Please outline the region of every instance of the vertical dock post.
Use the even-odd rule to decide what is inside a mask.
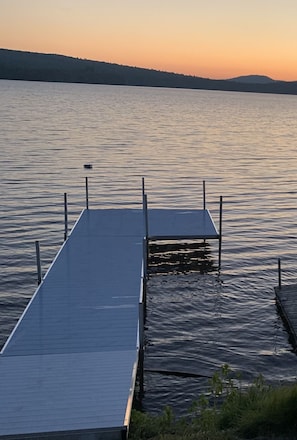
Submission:
[[[206,207],[206,193],[205,180],[203,180],[203,208],[205,211]]]
[[[140,397],[141,399],[144,393],[144,306],[143,297],[142,300],[139,304],[139,358],[138,362],[139,384],[139,389]]]
[[[146,319],[147,301],[147,294],[146,290],[147,284],[147,280],[148,274],[147,276],[148,266],[148,262],[147,260],[148,256],[147,241],[145,236],[143,239],[143,260],[142,279],[142,296],[144,305],[143,306],[143,317],[144,315],[143,326],[144,324]]]
[[[38,239],[36,242],[35,240],[36,254],[37,270],[37,274],[38,276],[37,281],[38,285],[41,284],[42,279],[41,268],[40,248],[40,245]]]
[[[145,194],[144,179],[143,177],[142,179],[142,194],[143,214],[144,218],[145,238],[145,245],[144,247],[146,251],[146,256],[145,260],[146,264],[146,269],[147,269],[148,265],[149,247],[148,227],[148,216],[147,199],[147,195]],[[147,274],[147,270],[146,270],[146,274]]]
[[[144,217],[145,223],[145,237],[147,242],[146,245],[147,249],[148,247],[148,213],[147,200],[147,196],[145,193],[144,198],[144,213],[145,219]]]
[[[86,197],[86,209],[89,209],[89,197],[88,182],[88,177],[85,177],[85,181]]]
[[[142,199],[144,202],[145,188],[144,177],[142,177]]]
[[[219,223],[219,248],[218,265],[218,269],[220,272],[221,268],[221,262],[222,244],[222,215],[223,199],[221,195],[220,198],[220,206]]]
[[[146,315],[146,310],[147,306],[146,301],[147,300],[146,295],[146,282],[148,278],[149,253],[149,247],[148,226],[148,222],[147,201],[147,196],[145,193],[143,196],[143,213],[144,217],[145,235],[143,241],[143,259],[144,269],[143,267],[144,285],[143,299],[144,305],[144,318]]]
[[[144,330],[146,311],[146,284],[147,280],[148,260],[148,244],[149,246],[148,237],[148,224],[147,201],[147,196],[145,193],[144,176],[142,179],[142,194],[143,216],[145,235],[143,239],[143,266],[142,289],[142,296],[141,300],[139,304],[139,356],[138,363],[139,385],[139,396],[141,400],[144,393]]]
[[[278,258],[278,287],[280,291],[281,289],[282,284],[281,281],[281,260],[282,259]]]
[[[146,258],[146,265],[148,269],[149,253],[149,245],[148,226],[148,215],[147,200],[147,196],[148,195],[144,194],[144,212],[145,230],[145,240]]]
[[[146,311],[146,287],[145,266],[146,262],[144,261],[142,270],[142,280],[141,293],[139,303],[139,342],[138,365],[139,389],[139,396],[141,400],[144,393],[144,330]],[[143,243],[144,257],[145,261],[146,256],[145,241],[146,241],[144,237]]]
[[[143,303],[143,296],[139,304],[139,345],[140,349],[143,349],[144,343],[144,322]]]
[[[141,400],[144,394],[144,350],[142,347],[139,351],[139,396]]]
[[[143,277],[146,281],[147,277],[148,264],[147,257],[148,253],[147,248],[147,239],[145,236],[143,239]]]
[[[67,193],[64,193],[64,241],[66,241],[68,234],[68,214],[67,197]]]
[[[146,210],[147,212],[147,196],[145,192],[145,188],[144,177],[142,177],[142,202],[144,215],[145,221],[145,228],[146,238],[147,236],[147,232],[148,230],[147,225],[147,221],[146,219],[147,215]]]

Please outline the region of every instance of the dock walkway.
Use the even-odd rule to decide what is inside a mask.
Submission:
[[[279,308],[284,321],[289,331],[289,333],[292,338],[292,345],[297,349],[297,284],[290,285],[286,285],[279,287],[275,287],[276,299],[277,304]]]
[[[149,210],[146,220],[142,209],[85,209],[61,248],[5,345],[0,356],[0,439],[44,439],[60,438],[77,440],[120,439],[126,438],[129,423],[137,371],[141,336],[140,306],[142,301],[145,266],[144,238],[153,239],[220,238],[208,210]]]

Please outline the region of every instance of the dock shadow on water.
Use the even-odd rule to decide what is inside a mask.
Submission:
[[[148,259],[149,274],[184,274],[190,272],[198,272],[201,274],[212,272],[217,270],[211,252],[211,248],[208,242],[193,240],[191,241],[160,241],[149,243],[149,261]]]
[[[144,373],[144,393],[140,403],[143,410],[153,414],[161,413],[165,406],[170,406],[176,415],[186,415],[193,402],[209,391],[209,379],[225,364],[229,365],[235,378],[240,373],[242,387],[249,386],[260,373],[269,383],[277,384],[284,380],[289,381],[296,379],[296,357],[287,344],[287,336],[276,312],[274,299],[270,291],[254,283],[254,279],[225,271],[220,274],[217,269],[215,247],[211,247],[206,243],[198,246],[167,243],[153,243],[151,249],[149,275],[147,286],[147,300],[145,330]]]
[[[178,415],[186,412],[201,390],[206,391],[210,377],[215,370],[206,357],[197,355],[201,349],[201,340],[205,338],[205,330],[208,326],[207,321],[212,314],[219,314],[219,303],[218,298],[221,284],[218,276],[216,261],[211,246],[205,241],[192,240],[179,242],[163,241],[150,243],[149,250],[149,277],[147,285],[147,310],[145,328],[144,383],[144,393],[141,402],[137,402],[143,409],[152,413],[159,413],[169,404]]]

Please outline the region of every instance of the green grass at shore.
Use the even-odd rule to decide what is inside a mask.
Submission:
[[[297,384],[272,387],[265,383],[261,375],[246,390],[241,388],[239,379],[232,379],[229,367],[225,364],[210,380],[209,393],[201,396],[190,408],[188,417],[176,418],[171,408],[165,408],[161,415],[153,416],[133,409],[129,437],[130,440],[218,440],[257,439],[297,439]]]

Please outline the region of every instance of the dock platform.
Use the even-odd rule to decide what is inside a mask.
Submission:
[[[0,422],[0,439],[71,439],[76,440],[123,439],[127,436],[143,332],[142,309],[146,259],[145,244],[148,239],[216,238],[220,237],[208,210],[149,210],[146,219],[143,209],[84,209],[74,227],[64,243],[6,343],[0,355],[0,387],[1,391]]]
[[[287,285],[275,287],[276,301],[285,324],[287,328],[292,339],[291,341],[296,351],[297,348],[297,284],[290,284],[292,285]]]

